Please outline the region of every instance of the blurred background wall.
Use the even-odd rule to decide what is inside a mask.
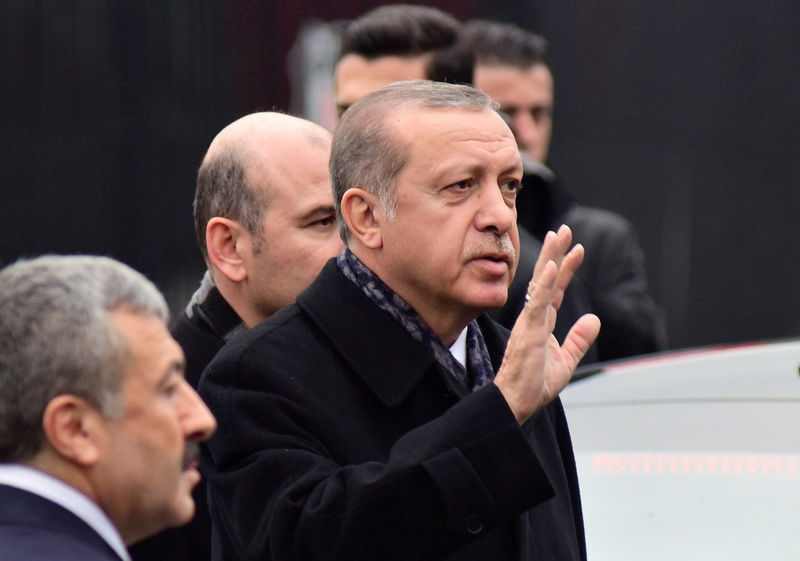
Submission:
[[[645,250],[653,294],[665,311],[672,348],[800,334],[800,291],[795,290],[800,258],[800,4],[789,0],[760,2],[607,0],[568,1],[558,0],[463,0],[427,2],[462,19],[477,17],[510,21],[546,36],[551,44],[556,87],[556,111],[550,163],[581,201],[622,213],[635,224]],[[164,290],[174,312],[182,307],[205,268],[193,238],[191,211],[196,170],[210,140],[226,124],[251,111],[276,109],[300,113],[307,105],[300,79],[303,61],[327,59],[305,53],[297,35],[324,21],[335,25],[380,4],[366,1],[196,1],[106,2],[98,0],[7,0],[0,4],[0,99],[3,108],[0,135],[0,266],[20,257],[49,252],[99,253],[114,256],[144,272]],[[324,83],[318,70],[315,88],[324,95]],[[321,122],[328,118],[325,111],[308,115]]]

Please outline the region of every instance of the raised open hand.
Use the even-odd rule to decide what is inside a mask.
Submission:
[[[553,335],[557,311],[561,304],[565,290],[583,259],[583,248],[578,244],[570,250],[572,235],[568,226],[562,226],[557,233],[549,232],[545,238],[528,292],[527,301],[512,330],[501,366],[494,381],[503,394],[519,422],[524,422],[537,410],[554,399],[570,380],[576,367],[598,335],[600,327],[599,318],[591,313],[578,318],[561,345]]]

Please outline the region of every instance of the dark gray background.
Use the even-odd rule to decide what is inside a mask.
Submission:
[[[510,21],[546,35],[551,43],[556,86],[555,130],[550,162],[581,201],[620,212],[635,223],[645,250],[653,294],[665,310],[672,348],[785,336],[799,333],[797,280],[800,255],[798,228],[800,161],[800,4],[793,2],[550,0],[540,2],[468,0],[430,3],[463,18],[486,17]],[[192,235],[191,209],[196,169],[211,138],[227,123],[253,110],[289,109],[290,90],[285,61],[302,23],[312,18],[329,21],[354,17],[378,3],[202,1],[128,2],[19,0],[0,3],[0,99],[3,109],[0,137],[0,264],[49,251],[111,254],[144,272],[165,291],[174,311],[181,307],[204,268]]]

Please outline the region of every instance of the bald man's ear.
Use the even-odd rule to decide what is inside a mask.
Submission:
[[[247,277],[247,272],[245,259],[243,259],[244,245],[250,243],[250,237],[246,230],[236,221],[220,217],[213,217],[208,223],[206,229],[206,244],[209,260],[219,272],[232,282],[237,283],[244,281]]]
[[[341,205],[342,216],[351,232],[351,236],[359,240],[362,245],[372,249],[379,249],[383,246],[381,224],[384,219],[383,208],[377,196],[360,188],[350,188],[343,195]]]
[[[83,399],[73,395],[66,394],[54,397],[46,406],[42,419],[43,430],[50,447],[57,455],[83,467],[89,467],[93,465],[100,459],[105,435],[105,420],[99,411]]]

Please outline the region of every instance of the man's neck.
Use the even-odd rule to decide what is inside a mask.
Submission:
[[[253,327],[268,317],[258,311],[251,305],[242,285],[238,283],[234,283],[230,281],[222,275],[218,274],[212,274],[213,281],[220,294],[228,304],[241,319],[248,329]]]
[[[445,308],[427,299],[412,289],[407,289],[404,285],[387,281],[387,275],[379,260],[375,257],[371,251],[358,246],[354,247],[350,246],[350,251],[385,284],[391,290],[411,306],[414,310],[446,347],[450,347],[472,320],[479,316],[482,311],[466,309],[451,305]]]

